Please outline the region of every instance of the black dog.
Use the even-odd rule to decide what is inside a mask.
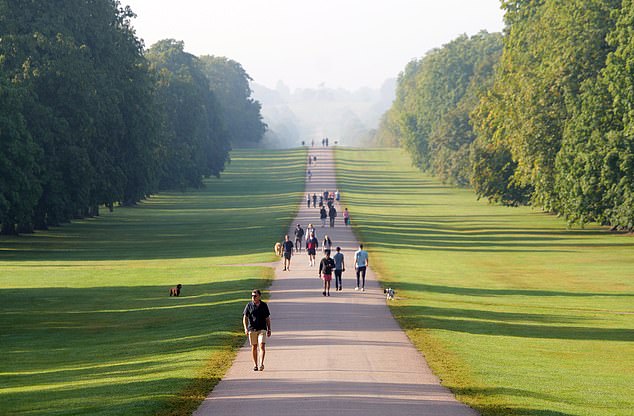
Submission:
[[[172,296],[179,296],[182,286],[183,285],[179,284],[175,287],[172,287],[170,290],[169,295]]]

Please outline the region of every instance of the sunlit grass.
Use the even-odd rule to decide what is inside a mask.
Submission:
[[[271,242],[278,240],[294,216],[302,196],[304,151],[234,151],[232,163],[221,178],[207,180],[205,189],[183,193],[166,193],[155,196],[133,208],[120,208],[111,213],[32,235],[0,239],[0,294],[2,301],[0,320],[0,352],[4,360],[0,370],[0,414],[43,415],[119,415],[190,414],[231,364],[237,346],[244,342],[240,314],[252,288],[267,286],[272,276],[271,268],[235,265],[274,261]],[[179,283],[183,285],[182,297],[168,297],[168,289]]]
[[[566,228],[564,220],[529,209],[494,206],[477,200],[471,191],[446,186],[412,168],[406,156],[400,150],[380,149],[363,151],[339,149],[337,153],[338,182],[355,230],[370,251],[372,267],[379,270],[385,285],[396,289],[398,299],[390,305],[393,313],[413,341],[424,353],[434,370],[461,399],[486,415],[634,415],[634,267],[634,236],[610,233],[603,227],[589,226],[583,230]]]

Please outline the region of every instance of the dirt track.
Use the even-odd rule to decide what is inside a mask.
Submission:
[[[335,246],[340,246],[345,256],[346,270],[343,276],[343,292],[331,290],[331,297],[322,297],[322,283],[317,274],[321,253],[319,249],[316,267],[309,267],[305,250],[292,258],[291,271],[283,271],[281,262],[276,268],[276,278],[270,289],[269,305],[272,322],[272,335],[267,342],[267,351],[264,371],[253,372],[250,347],[242,347],[231,369],[193,415],[256,415],[260,416],[301,415],[357,415],[361,416],[408,415],[450,416],[477,415],[475,411],[458,402],[430,371],[422,355],[417,351],[392,317],[386,305],[385,297],[372,272],[372,256],[365,292],[353,291],[356,281],[353,269],[353,254],[358,244],[351,230],[343,226],[342,207],[336,206],[339,214],[335,228],[321,228],[318,208],[307,208],[304,199],[297,217],[289,229],[289,237],[294,241],[293,230],[299,222],[304,229],[309,222],[316,226],[320,246],[325,234],[330,236]],[[306,192],[315,193],[337,189],[331,150],[314,147],[309,154],[317,156],[317,165],[312,167],[313,176],[306,186]],[[245,305],[250,294],[245,293]]]

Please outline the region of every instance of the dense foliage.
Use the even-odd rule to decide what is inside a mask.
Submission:
[[[598,222],[625,229],[634,228],[634,145],[629,133],[632,127],[630,103],[634,101],[632,63],[634,51],[632,47],[634,12],[631,0],[518,0],[501,2],[505,12],[506,29],[504,35],[482,33],[471,38],[463,36],[407,65],[399,79],[397,99],[379,128],[389,132],[396,131],[401,145],[408,150],[417,166],[454,183],[473,186],[478,196],[511,205],[529,204],[563,215],[572,223]]]
[[[252,91],[249,83],[251,79],[241,65],[237,62],[224,57],[210,56],[200,56],[203,67],[202,69],[209,80],[210,87],[221,103],[222,117],[227,129],[231,143],[235,146],[248,146],[256,144],[262,140],[267,126],[262,122],[261,109],[260,103],[251,98]]]
[[[117,0],[49,2],[0,0],[0,224],[4,234],[27,232],[98,214],[100,205],[112,208],[118,204],[133,204],[162,188],[201,186],[203,176],[220,174],[228,158],[231,122],[223,120],[222,102],[215,95],[200,60],[184,52],[182,42],[161,41],[146,53],[131,24],[134,13]],[[243,90],[237,98],[231,91],[222,96],[229,108],[237,100],[249,101]],[[259,120],[259,103],[250,101],[249,117]],[[248,86],[249,76],[243,71],[233,77],[241,77]],[[260,138],[265,127],[260,121]]]

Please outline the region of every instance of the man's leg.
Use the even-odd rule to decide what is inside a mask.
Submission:
[[[362,290],[364,290],[365,284],[366,271],[366,267],[362,267],[364,268],[360,268],[361,273],[362,277]]]
[[[354,289],[358,290],[359,289],[360,277],[360,268],[357,268],[356,271],[356,288]]]
[[[264,369],[264,360],[266,352],[265,343],[263,342],[259,344],[260,352],[260,371]]]

